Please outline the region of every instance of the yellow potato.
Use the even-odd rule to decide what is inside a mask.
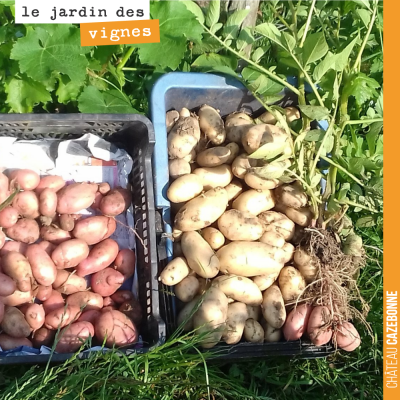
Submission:
[[[248,316],[248,318],[251,318],[255,320],[259,321],[261,314],[261,307],[259,306],[254,306],[246,305]]]
[[[275,205],[275,201],[271,190],[257,190],[251,189],[246,191],[241,194],[234,200],[232,205],[234,209],[244,212],[250,213],[257,216],[259,214],[265,211],[272,209]]]
[[[225,163],[228,164],[232,164],[232,163],[237,156],[238,156],[240,149],[237,143],[232,142],[228,144],[224,147],[230,151],[230,154],[228,158]]]
[[[241,194],[243,190],[243,186],[239,179],[234,178],[231,182],[231,183],[224,187],[227,192],[228,196],[228,201],[234,200],[235,199]]]
[[[248,154],[244,153],[235,158],[232,163],[232,172],[236,177],[240,179],[244,179],[249,169],[256,166],[257,164],[257,160],[252,159],[248,158]]]
[[[308,198],[300,182],[296,181],[296,182],[289,184],[285,184],[281,186],[275,190],[275,197],[279,203],[291,208],[299,209],[307,206],[308,202]]]
[[[282,294],[279,288],[276,284],[274,284],[264,291],[263,294],[262,312],[265,319],[271,326],[277,329],[281,328],[284,324],[286,319],[286,311]]]
[[[200,131],[199,124],[197,118],[193,117],[182,118],[181,116],[176,122],[169,134],[167,139],[169,156],[172,158],[183,158],[189,155],[196,146],[200,138]]]
[[[172,159],[174,160],[169,160],[169,174],[171,179],[176,179],[183,175],[190,174],[191,172],[191,168],[190,163],[183,159]]]
[[[223,234],[217,229],[212,227],[207,227],[202,230],[201,234],[203,237],[211,247],[213,250],[217,250],[223,246],[225,242],[225,238]]]
[[[295,230],[295,223],[285,215],[281,213],[273,211],[267,211],[258,215],[258,217],[263,226],[265,232],[275,232],[281,234],[286,241],[292,240]]]
[[[260,323],[257,321],[253,319],[248,319],[245,323],[244,331],[243,335],[246,341],[253,343],[263,343],[264,341],[264,331]]]
[[[227,317],[226,322],[226,326],[222,336],[222,339],[228,344],[236,344],[241,340],[245,326],[246,320],[248,319],[248,315],[247,308],[245,304],[240,302],[235,302],[228,305]]]
[[[293,258],[295,250],[294,246],[291,243],[287,242],[286,242],[282,248],[285,254],[284,262],[285,264],[291,261]]]
[[[203,188],[202,179],[194,174],[187,174],[177,178],[174,182],[172,182],[167,191],[167,196],[170,201],[175,203],[179,203],[186,202],[194,198],[202,192]]]
[[[282,329],[276,328],[275,328],[269,324],[268,323],[267,321],[263,320],[262,319],[261,324],[264,330],[264,342],[271,343],[280,341],[282,337]]]
[[[287,301],[297,300],[305,288],[305,282],[304,278],[299,271],[295,268],[291,266],[287,266],[282,269],[278,278],[279,284],[283,299]]]
[[[269,179],[263,178],[259,176],[253,171],[249,171],[245,174],[244,179],[246,184],[251,188],[258,190],[269,189],[273,189],[277,188],[280,184],[280,183],[279,179]]]
[[[166,119],[167,133],[169,133],[172,129],[176,122],[179,118],[179,112],[175,110],[171,110],[166,113]]]
[[[291,140],[283,129],[273,125],[265,124],[260,124],[254,126],[247,130],[245,134],[242,137],[242,144],[245,150],[249,154],[251,154],[266,143],[277,144],[283,144]]]
[[[252,214],[234,209],[232,209],[225,212],[218,220],[218,227],[222,234],[228,239],[232,241],[254,241],[259,239],[263,234],[263,228],[257,217]]]
[[[285,116],[288,123],[292,122],[301,118],[301,117],[300,113],[298,109],[294,107],[285,107],[284,110]],[[266,124],[270,124],[275,125],[277,121],[273,114],[268,111],[264,112],[259,118],[260,120]]]
[[[187,302],[191,301],[195,297],[198,292],[200,285],[200,284],[196,276],[191,275],[186,277],[175,286],[174,289],[176,297],[183,302]]]
[[[228,185],[232,181],[233,175],[230,166],[225,164],[216,167],[212,167],[198,168],[193,171],[193,173],[201,178],[204,190],[208,190],[219,187],[224,187]]]
[[[278,202],[275,206],[275,211],[277,211],[283,213],[296,224],[302,227],[306,227],[309,226],[313,217],[313,213],[312,212],[308,207],[296,209],[288,207]]]
[[[279,233],[271,231],[268,231],[263,234],[260,239],[260,242],[268,244],[275,247],[282,248],[285,244],[285,240],[283,236]]]
[[[201,167],[215,167],[227,163],[231,156],[231,152],[229,148],[220,146],[219,147],[215,147],[207,149],[203,151],[198,154],[196,160],[197,164]]]
[[[188,276],[191,271],[186,261],[183,257],[177,257],[169,262],[160,274],[159,279],[162,283],[168,286],[173,286],[180,282],[186,277]]]
[[[226,135],[224,123],[218,111],[212,107],[207,105],[203,105],[200,109],[198,113],[199,118],[200,128],[214,145],[220,145],[225,142]]]
[[[279,276],[280,270],[279,271],[275,271],[271,273],[263,275],[260,275],[252,278],[253,282],[257,285],[260,290],[263,291],[272,286]]]
[[[230,142],[234,142],[240,144],[241,144],[242,137],[245,132],[254,125],[253,119],[248,115],[244,113],[240,112],[235,113],[231,114],[226,118],[225,125],[226,132],[227,138]]]

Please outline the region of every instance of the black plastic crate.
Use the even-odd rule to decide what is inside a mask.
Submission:
[[[170,212],[170,203],[166,195],[169,184],[167,140],[165,117],[166,112],[173,109],[179,110],[184,107],[196,111],[202,104],[208,104],[219,109],[223,118],[234,111],[243,111],[257,117],[265,111],[263,107],[245,87],[237,80],[231,77],[210,74],[196,73],[168,73],[157,81],[152,90],[151,103],[152,120],[156,135],[156,144],[153,159],[153,168],[155,175],[155,194],[156,206],[163,224],[163,228],[157,232],[158,243],[159,273],[173,257],[172,242],[169,235],[172,223]],[[213,348],[218,352],[218,360],[245,360],[270,357],[285,356],[300,358],[314,358],[325,357],[334,352],[334,347],[330,344],[318,347],[305,340],[257,344],[243,342],[233,345],[220,344]],[[182,304],[171,293],[174,289],[160,284],[161,304],[162,313],[167,325],[167,338],[177,329],[176,315]],[[294,94],[286,91],[284,97],[277,104],[284,107],[298,104]],[[326,129],[326,121],[320,121],[319,125],[321,129]]]
[[[158,271],[155,222],[155,215],[152,164],[151,159],[153,152],[155,141],[154,129],[151,123],[145,116],[132,114],[1,114],[0,118],[0,136],[10,136],[25,140],[31,140],[49,138],[69,140],[78,138],[87,133],[94,134],[127,151],[133,159],[133,166],[130,178],[132,193],[135,224],[134,228],[143,241],[144,247],[140,240],[136,238],[137,273],[138,277],[138,297],[145,317],[139,330],[144,342],[144,347],[133,351],[140,353],[148,352],[149,348],[158,346],[165,341],[166,331],[165,323],[160,315],[160,307],[157,275]],[[34,364],[47,363],[50,355],[32,355],[30,356],[18,356],[0,357],[0,364]],[[54,354],[51,361],[56,363],[67,360],[73,354]],[[85,358],[89,353],[81,353],[79,357]],[[133,350],[124,349],[123,352],[128,353]]]

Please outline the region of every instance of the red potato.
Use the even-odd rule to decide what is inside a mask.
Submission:
[[[51,347],[54,341],[56,333],[56,331],[54,330],[49,329],[45,327],[41,327],[32,334],[32,339],[33,347],[38,348],[42,346],[44,346]]]
[[[100,209],[100,205],[104,196],[100,192],[96,192],[95,197],[95,199],[92,205],[91,204],[91,208],[95,210],[99,210]]]
[[[139,303],[136,299],[132,299],[129,301],[124,302],[119,308],[119,312],[120,311],[126,315],[136,326],[141,324],[143,317],[143,312],[141,307]]]
[[[102,182],[104,183],[100,183],[98,187],[98,192],[99,192],[103,195],[105,195],[110,192],[111,188],[109,184],[106,182]]]
[[[77,275],[82,277],[88,275],[98,272],[106,268],[111,265],[116,258],[118,254],[119,248],[117,242],[111,239],[107,239],[97,244],[91,249],[88,257],[80,263],[76,268]]]
[[[353,351],[360,346],[361,342],[360,336],[354,325],[349,322],[344,322],[337,325],[335,334],[333,339],[337,346],[343,350],[349,352]]]
[[[38,288],[38,292],[36,295],[36,299],[37,299],[43,302],[47,300],[51,297],[53,290],[52,286],[47,286],[39,285]]]
[[[51,256],[52,253],[56,247],[55,245],[47,241],[41,241],[41,242],[37,244],[44,250],[45,250],[48,255]]]
[[[95,199],[95,194],[99,185],[87,183],[73,183],[63,188],[57,193],[58,198],[57,209],[58,214],[75,214],[91,206]]]
[[[89,338],[94,337],[94,326],[90,322],[86,321],[79,321],[81,322],[76,322],[65,328],[60,332],[59,340],[54,350],[58,353],[72,353],[77,351]]]
[[[5,306],[1,298],[0,299],[0,323],[2,322],[4,315],[5,310]]]
[[[30,265],[27,259],[22,254],[15,252],[9,252],[2,256],[2,271],[16,282],[17,289],[21,291],[27,292],[32,290],[33,278],[32,270]]]
[[[0,249],[2,249],[6,241],[6,237],[3,231],[0,228]]]
[[[94,216],[78,221],[75,225],[73,232],[72,230],[73,237],[84,240],[88,245],[93,245],[99,243],[99,242],[108,238],[115,232],[116,228],[116,222],[114,218],[103,216]]]
[[[114,300],[113,301],[111,297],[107,296],[108,297],[104,297],[103,302],[103,306],[106,307],[110,306],[113,307],[117,305],[117,304]]]
[[[101,295],[87,291],[85,292],[81,292],[69,295],[66,300],[66,303],[70,305],[80,307],[78,308],[83,308],[86,310],[100,310],[103,306],[103,299]]]
[[[33,347],[32,343],[29,339],[25,338],[15,338],[8,335],[4,333],[0,333],[0,346],[4,352],[5,351],[6,351],[14,349],[22,346]]]
[[[71,239],[71,235],[70,232],[68,232],[54,226],[43,226],[40,230],[40,237],[44,240],[56,245],[60,245],[59,244]]]
[[[47,314],[45,318],[45,327],[49,329],[55,329],[62,328],[68,325],[72,322],[77,320],[81,314],[81,311],[79,307],[70,305],[66,305],[56,309]]]
[[[57,270],[57,274],[56,279],[53,284],[53,288],[60,292],[61,294],[70,295],[79,292],[84,292],[87,288],[87,284],[86,280],[82,277],[80,277],[73,273],[71,273],[65,270]]]
[[[138,338],[138,333],[136,328],[130,319],[120,311],[113,310],[102,313],[95,325],[95,335],[98,340],[103,342],[105,338],[105,344],[110,347],[114,345],[119,346],[124,346],[135,343]]]
[[[101,313],[107,312],[119,309],[116,307],[118,306],[106,306],[108,307],[103,307],[101,311]]]
[[[84,311],[78,319],[78,322],[85,321],[92,323],[94,325],[96,321],[97,321],[101,314],[101,311],[93,309],[85,311]]]
[[[65,302],[65,301],[62,295],[58,291],[54,290],[53,290],[50,296],[43,303],[43,307],[45,311],[46,315],[55,310],[60,308],[64,306]]]
[[[128,189],[124,189],[120,187],[114,189],[107,193],[102,200],[100,204],[100,210],[104,215],[111,216],[116,216],[123,213],[125,211],[131,206],[132,200],[132,193]]]
[[[38,244],[29,245],[26,251],[26,257],[30,264],[33,276],[37,282],[41,285],[45,286],[49,286],[53,284],[56,278],[57,272],[56,267],[53,261],[46,251]]]
[[[51,256],[54,263],[57,269],[61,269],[74,268],[80,263],[87,259],[89,255],[89,247],[85,241],[78,239],[71,239],[60,244],[55,248]]]
[[[11,295],[9,296],[2,297],[1,300],[4,304],[4,305],[9,306],[15,307],[32,301],[33,299],[33,293],[29,291],[28,292],[24,292],[17,290]]]
[[[310,314],[309,321],[307,327],[307,332],[313,344],[317,346],[321,346],[327,343],[331,340],[332,336],[332,331],[329,325],[330,319],[329,309],[324,306],[315,306]]]
[[[8,276],[0,272],[0,296],[7,296],[11,295],[15,292],[16,288],[16,284],[15,281]]]
[[[24,315],[18,308],[14,307],[6,307],[5,310],[2,322],[1,321],[0,327],[2,331],[12,337],[18,338],[22,338],[27,337],[31,334],[31,328],[26,320]]]
[[[10,228],[6,229],[5,232],[8,237],[13,240],[28,244],[32,244],[38,240],[40,235],[39,226],[35,220],[26,218],[23,218],[18,220],[16,224]]]
[[[45,319],[45,311],[42,305],[41,305],[34,303],[30,303],[28,304],[23,305],[18,309],[25,315],[25,319],[29,325],[32,330],[34,331],[41,328],[43,326]]]
[[[312,309],[312,305],[303,304],[292,310],[287,317],[285,323],[283,327],[283,335],[287,341],[294,341],[300,339],[306,331],[307,329],[309,319]]]
[[[34,219],[40,216],[39,209],[39,199],[34,191],[21,191],[14,197],[12,205],[18,212],[22,217]]]
[[[114,264],[114,268],[123,275],[125,280],[126,280],[133,276],[135,271],[135,267],[136,257],[135,252],[129,249],[122,249],[118,254],[115,260]]]
[[[111,296],[111,299],[117,304],[121,304],[127,301],[129,301],[135,298],[132,292],[128,290],[119,290]]]
[[[46,188],[40,193],[39,198],[39,211],[41,215],[51,218],[55,216],[56,212],[57,204],[57,196],[56,192],[52,189],[48,188]]]
[[[92,275],[91,280],[91,287],[94,292],[99,294],[104,297],[110,296],[116,292],[122,285],[124,281],[124,277],[121,273],[117,271],[112,268],[107,268]]]
[[[48,175],[50,176],[45,176],[41,178],[39,183],[35,190],[38,195],[40,195],[43,190],[46,189],[51,189],[56,192],[57,192],[61,189],[66,185],[66,183],[62,177],[58,176],[52,176]]]
[[[34,171],[26,169],[18,169],[20,170],[15,170],[10,173],[9,176],[10,182],[15,179],[15,182],[18,183],[19,187],[24,190],[26,191],[31,190],[35,190],[39,184],[40,180],[40,176]]]
[[[0,204],[4,202],[9,196],[10,195],[9,188],[9,180],[7,176],[4,173],[0,172]]]
[[[10,228],[15,225],[18,220],[19,217],[19,213],[17,209],[11,206],[8,206],[0,212],[0,228]]]
[[[25,255],[25,252],[28,246],[26,243],[24,243],[16,241],[7,241],[4,245],[2,249],[0,251],[0,256],[2,256],[11,251],[19,252],[20,253],[24,255]]]
[[[63,214],[59,216],[59,220],[60,228],[65,231],[70,232],[74,229],[75,223],[76,218],[75,220],[74,214]]]

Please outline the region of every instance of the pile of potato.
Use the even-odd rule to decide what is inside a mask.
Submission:
[[[13,170],[7,175],[0,172],[0,203],[2,207],[0,214],[0,347],[6,351],[22,345],[39,347],[43,345],[52,346],[59,329],[55,351],[60,353],[75,352],[90,336],[100,344],[123,346],[135,343],[138,339],[138,327],[142,319],[142,311],[132,292],[118,289],[135,274],[135,252],[129,249],[120,249],[118,243],[109,237],[115,232],[117,223],[114,217],[124,212],[130,207],[132,200],[130,191],[119,187],[112,190],[108,183],[66,183],[60,176],[39,176],[34,170]],[[88,208],[93,209],[97,215],[85,217],[79,213]]]
[[[299,303],[295,306],[307,284],[314,281],[318,271],[307,253],[292,243],[303,227],[309,226],[312,216],[307,196],[299,182],[284,183],[278,179],[291,164],[292,140],[283,129],[275,125],[276,121],[269,112],[261,116],[258,124],[247,114],[239,112],[228,115],[224,122],[218,111],[204,104],[195,115],[186,109],[169,111],[166,117],[168,140],[170,186],[167,193],[174,219],[172,236],[174,241],[174,258],[161,273],[159,279],[163,284],[174,287],[175,296],[185,304],[178,316],[178,323],[188,320],[184,328],[187,331],[195,328],[197,333],[212,332],[211,336],[201,342],[204,348],[211,348],[221,341],[233,345],[243,340],[256,343],[281,341],[283,335],[286,340],[297,340],[306,335],[315,345],[327,344],[332,338],[333,330],[326,326],[328,308]],[[335,339],[339,347],[349,351],[359,346],[360,338],[353,325],[347,323],[336,330]],[[266,143],[280,149],[281,154],[286,154],[279,163],[269,163],[249,156]],[[297,120],[301,116],[295,107],[285,109],[287,121]],[[259,171],[272,171],[281,168],[272,178],[262,177]],[[190,319],[193,309],[198,305],[198,309]]]

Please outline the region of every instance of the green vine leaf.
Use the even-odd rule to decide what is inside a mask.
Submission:
[[[330,114],[328,109],[324,107],[320,106],[303,105],[299,105],[299,107],[302,113],[310,119],[313,120],[321,121],[327,119],[327,118]]]
[[[308,35],[304,43],[303,52],[303,62],[305,66],[315,62],[322,58],[328,51],[328,46],[323,33],[319,32],[317,33]]]

